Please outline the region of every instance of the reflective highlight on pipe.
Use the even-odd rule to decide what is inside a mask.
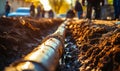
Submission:
[[[60,25],[56,31],[56,32],[49,36],[48,37],[42,44],[37,47],[30,53],[21,60],[19,61],[17,61],[12,64],[11,65],[11,66],[6,68],[5,71],[55,71],[56,68],[59,62],[59,60],[61,57],[64,51],[64,45],[65,31],[65,29],[66,31],[65,26],[68,21],[66,21]]]

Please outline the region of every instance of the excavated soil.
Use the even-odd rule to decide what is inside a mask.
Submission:
[[[2,71],[3,70],[5,66],[7,66],[16,60],[21,58],[23,57],[30,52],[39,44],[41,44],[41,40],[47,36],[48,35],[53,33],[63,21],[64,20],[58,19],[41,19],[25,18],[8,18],[0,17],[0,71]]]
[[[63,57],[62,58],[62,62],[59,66],[58,70],[61,71],[120,71],[120,25],[116,24],[115,25],[116,21],[110,21],[92,20],[94,21],[86,20],[76,20],[78,21],[73,21],[71,22],[66,26],[67,30],[65,42],[65,53]]]
[[[67,30],[66,30],[65,49],[65,51],[63,57],[60,59],[62,60],[58,67],[56,71],[120,71],[120,25],[114,23],[118,22],[116,21],[111,21],[95,20],[89,21],[91,20],[71,20],[66,26]],[[64,20],[58,19],[44,19],[22,18],[8,18],[0,17],[0,71],[1,71],[7,66],[16,60],[21,58],[23,57],[30,52],[39,44],[41,44],[41,40],[42,40],[48,35],[54,32],[63,21]]]

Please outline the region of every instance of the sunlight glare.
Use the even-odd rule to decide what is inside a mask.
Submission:
[[[42,4],[44,8],[44,10],[49,11],[51,8],[50,4],[49,6],[49,1],[47,0],[40,0],[40,1]]]
[[[66,0],[70,5],[72,2],[72,0]]]

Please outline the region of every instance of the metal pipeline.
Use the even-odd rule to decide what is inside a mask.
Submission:
[[[66,31],[65,26],[68,21],[66,21],[60,25],[56,31],[56,32],[46,38],[42,44],[37,47],[30,53],[21,60],[19,61],[17,61],[13,63],[8,67],[5,68],[5,71],[55,71],[56,68],[59,62],[59,60],[61,57],[64,51],[64,45],[65,31],[65,29]]]

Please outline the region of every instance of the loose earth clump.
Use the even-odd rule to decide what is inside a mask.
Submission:
[[[37,45],[41,44],[41,40],[45,38],[47,35],[52,34],[63,21],[64,20],[58,19],[48,19],[40,18],[42,19],[26,18],[22,18],[18,17],[8,18],[0,17],[0,71],[1,71],[7,66],[16,60],[21,58],[25,56],[27,54],[31,52]]]
[[[66,26],[66,33],[64,54],[58,67],[56,71],[120,71],[120,25],[114,24],[117,22],[113,21],[93,20],[71,20]],[[39,19],[29,18],[22,18],[18,17],[14,18],[8,18],[0,17],[0,71],[1,71],[7,66],[16,60],[21,58],[23,57],[33,50],[37,45],[41,44],[41,40],[42,40],[48,35],[55,32],[55,31],[58,27],[63,21],[64,20],[58,19],[47,19],[43,18]]]
[[[64,60],[62,64],[60,64],[59,69],[59,71],[120,71],[120,29],[119,25],[115,24],[115,22],[113,21],[107,21],[109,22],[98,20],[92,20],[94,21],[86,20],[78,20],[76,21],[71,21],[66,27],[67,29],[65,49],[66,51],[63,57],[63,61]]]

